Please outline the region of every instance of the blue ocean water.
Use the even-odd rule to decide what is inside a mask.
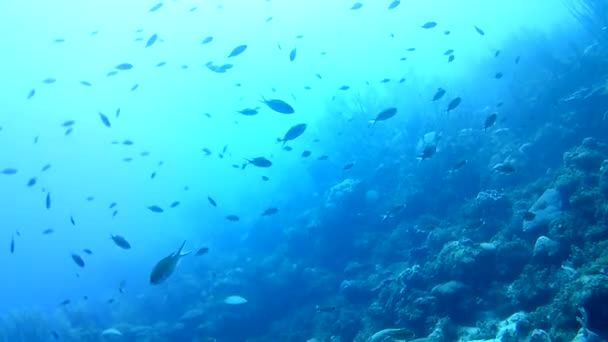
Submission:
[[[483,1],[415,0],[377,1],[227,0],[123,1],[25,0],[4,4],[0,16],[2,82],[0,100],[0,245],[4,279],[0,287],[0,341],[424,341],[580,341],[608,339],[607,315],[608,148],[606,144],[608,8],[604,1]],[[154,269],[164,275],[159,283],[150,280]],[[124,237],[130,248],[115,242]]]

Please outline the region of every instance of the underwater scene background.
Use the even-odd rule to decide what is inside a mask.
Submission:
[[[22,0],[3,3],[0,19],[2,83],[0,97],[0,247],[3,274],[0,295],[0,341],[215,341],[219,342],[562,341],[607,341],[608,335],[608,2],[597,0],[469,0],[337,1],[308,0],[124,1]]]

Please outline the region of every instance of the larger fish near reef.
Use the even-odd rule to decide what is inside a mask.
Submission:
[[[185,240],[180,247],[176,252],[169,255],[158,262],[153,269],[150,276],[150,284],[157,285],[163,282],[170,276],[173,274],[181,257],[188,255],[190,252],[182,254],[182,250],[186,242]]]
[[[295,112],[292,106],[291,106],[287,103],[281,100],[277,99],[272,99],[268,100],[261,96],[261,102],[267,105],[272,110],[282,114],[292,114]]]
[[[397,114],[397,109],[393,107],[386,109],[382,111],[372,120],[370,120],[369,125],[370,127],[379,121],[383,121],[388,119],[392,117]]]
[[[292,126],[287,132],[286,132],[283,138],[278,138],[277,141],[279,142],[283,142],[283,146],[288,141],[294,140],[304,133],[307,127],[307,124],[303,123]]]
[[[244,170],[247,165],[251,164],[257,167],[263,168],[267,168],[271,166],[272,166],[272,162],[269,160],[263,157],[257,157],[250,160],[246,160],[248,161],[242,165],[242,170],[243,168]]]

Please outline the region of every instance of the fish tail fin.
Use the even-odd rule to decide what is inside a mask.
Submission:
[[[174,254],[179,255],[181,255],[183,249],[186,243],[186,240],[184,240],[177,252]]]
[[[285,143],[281,138],[277,138],[277,141],[278,143],[283,141],[283,145]]]

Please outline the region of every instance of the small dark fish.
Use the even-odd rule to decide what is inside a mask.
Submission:
[[[139,86],[139,84],[134,84],[130,90],[131,91],[135,91]]]
[[[51,167],[51,165],[49,164],[47,164],[43,166],[41,170],[41,172],[44,172],[50,169]]]
[[[153,172],[150,174],[150,178],[153,179],[156,177],[156,172]]]
[[[432,101],[436,101],[440,99],[446,94],[446,90],[442,88],[438,88],[438,89],[434,96],[433,97]]]
[[[119,247],[123,249],[131,249],[131,245],[130,244],[123,236],[119,235],[111,235],[111,238],[115,244]]]
[[[89,87],[93,85],[90,82],[82,80],[82,81],[79,82],[81,85]]]
[[[195,256],[201,256],[207,254],[209,252],[209,248],[207,247],[203,247],[199,249],[195,254]]]
[[[384,110],[377,114],[376,118],[375,118],[368,123],[370,123],[370,127],[379,121],[384,121],[395,116],[397,112],[397,108],[393,107],[391,107]]]
[[[128,140],[125,140],[121,143],[124,145],[130,146],[134,144],[133,143],[132,141],[127,139]]]
[[[268,106],[272,110],[282,114],[292,114],[295,112],[292,106],[287,103],[286,102],[279,99],[272,99],[268,100],[261,96],[261,102]]]
[[[305,158],[310,156],[311,154],[311,152],[307,150],[306,150],[302,152],[301,157]]]
[[[302,135],[305,131],[308,125],[304,123],[300,123],[293,126],[284,134],[283,138],[278,138],[277,141],[279,142],[283,142],[284,146],[286,142],[291,141],[297,138]]]
[[[514,61],[516,63],[514,64],[518,64],[520,60],[520,56],[517,56]]]
[[[449,112],[453,110],[459,106],[461,102],[461,98],[459,97],[457,97],[450,101],[449,105],[448,103],[447,112]]]
[[[58,38],[54,40],[53,43],[61,43],[65,42],[65,39],[63,38]]]
[[[500,50],[497,50],[494,55],[495,58],[499,56],[500,54]]]
[[[230,221],[235,222],[240,220],[240,218],[238,216],[234,215],[229,215],[225,217],[228,221]]]
[[[124,162],[130,162],[134,159],[130,157],[127,157],[122,159]]]
[[[488,116],[485,120],[484,125],[484,130],[486,130],[491,127],[496,123],[497,117],[497,113],[492,113],[492,114]]]
[[[236,112],[246,116],[253,116],[258,114],[258,112],[257,108],[247,108],[243,109]]]
[[[322,306],[316,305],[316,307],[315,308],[318,313],[327,313],[335,311],[337,308],[334,306]]]
[[[72,259],[79,267],[83,268],[85,265],[84,261],[79,255],[75,254],[71,254]]]
[[[269,181],[269,177],[265,176],[263,176],[261,177],[263,181]]]
[[[344,165],[343,170],[348,170],[354,167],[354,163],[350,162],[351,163],[346,163],[348,164]]]
[[[36,89],[31,89],[26,99],[28,100],[34,97],[36,91],[34,90]]]
[[[388,5],[388,10],[391,10],[395,8],[400,5],[400,0],[394,0],[394,2],[393,0],[389,6]]]
[[[265,22],[269,22],[273,20],[273,17],[272,16],[268,17],[265,21]]]
[[[115,217],[117,215],[118,211],[119,210],[114,210],[112,214],[112,217]]]
[[[293,148],[289,146],[285,146],[284,145],[283,150],[288,151],[292,151],[293,149]]]
[[[19,171],[15,168],[5,168],[0,171],[1,174],[8,175],[14,175]]]
[[[212,36],[208,36],[202,40],[201,44],[204,45],[210,43],[213,39],[213,37]]]
[[[52,84],[56,82],[56,79],[54,78],[47,78],[43,80],[42,83],[47,84]]]
[[[83,252],[86,254],[91,255],[94,253],[89,249],[83,249]]]
[[[454,50],[453,49],[449,49],[444,52],[444,56],[450,55],[454,53]]]
[[[242,169],[245,169],[246,166],[250,164],[262,168],[267,168],[271,166],[272,166],[272,162],[269,160],[263,157],[257,157],[250,160],[247,160],[247,163],[243,164]]]
[[[116,66],[115,65],[115,69],[123,71],[132,69],[133,67],[133,65],[129,63],[122,63]]]
[[[274,215],[278,213],[278,208],[272,207],[267,209],[262,213],[262,216],[270,216]]]
[[[465,166],[468,162],[468,160],[464,159],[454,165],[451,171],[454,172],[460,169]]]
[[[15,248],[15,243],[14,236],[11,237],[10,249],[10,253],[13,254],[14,254]]]
[[[114,71],[116,70],[112,71],[111,71],[106,74],[106,78],[107,77],[113,76],[118,74],[118,71]]]
[[[382,221],[386,220],[388,218],[395,218],[401,214],[406,207],[406,204],[400,204],[395,206],[382,215],[381,220]]]
[[[189,11],[189,12],[193,12],[197,10],[199,8],[195,6],[196,7],[192,7]]]
[[[202,150],[205,154],[207,156],[211,155],[213,153],[207,148],[203,148]]]
[[[454,61],[455,57],[454,55],[450,55],[448,58],[448,63],[450,63]]]
[[[48,228],[50,229],[46,229],[41,233],[44,235],[48,235],[53,233],[54,231],[55,230]]]
[[[503,77],[503,73],[502,72],[498,72],[495,74],[495,78],[497,79],[501,79]]]
[[[349,89],[351,87],[347,85],[344,85],[340,87],[339,90],[343,90],[344,91]]]
[[[104,114],[100,112],[98,112],[98,114],[102,122],[106,127],[110,128],[111,126],[111,124],[107,116]]]
[[[158,37],[158,36],[155,32],[147,41],[145,48],[147,48],[153,45],[156,41]]]
[[[535,213],[528,211],[527,211],[522,214],[522,216],[523,220],[527,221],[531,221],[535,219],[536,215]]]
[[[322,76],[318,73],[315,74],[315,75],[318,79],[322,79]]]
[[[34,186],[37,182],[37,181],[36,177],[32,177],[27,183],[27,186],[30,187]]]
[[[174,208],[180,205],[180,202],[179,201],[175,201],[170,204],[170,208]]]
[[[328,155],[323,155],[317,158],[319,160],[328,160]]]
[[[381,80],[380,83],[386,83],[390,82],[390,79],[389,78],[385,78]]]
[[[512,165],[504,163],[500,163],[496,165],[495,165],[492,170],[495,172],[497,172],[505,174],[512,174],[516,172],[516,169]]]
[[[451,31],[447,30],[446,29],[443,33],[445,34],[443,35],[450,35],[451,33]]]
[[[427,22],[421,26],[421,28],[426,29],[431,29],[436,27],[437,25],[437,23],[432,21],[428,21],[430,22]]]
[[[76,224],[74,219],[73,216],[70,216],[70,221],[73,226],[77,225]]]
[[[69,128],[65,131],[64,135],[66,135],[66,136],[72,133],[73,129],[71,126],[70,128]]]
[[[296,56],[296,48],[293,48],[290,52],[289,58],[292,63],[295,60]]]
[[[212,198],[208,196],[207,198],[209,202],[213,207],[217,207],[217,205],[216,201]]]
[[[47,192],[47,194],[45,204],[47,210],[49,210],[51,207],[51,199],[50,192]]]
[[[70,304],[71,302],[71,300],[67,299],[64,300],[60,303],[58,304],[61,306],[65,306]]]
[[[234,48],[228,56],[227,58],[230,58],[238,56],[244,52],[247,48],[247,45],[243,44],[244,45],[240,45]]]
[[[357,3],[354,3],[350,9],[353,10],[357,10],[361,8],[362,8],[363,4],[359,2],[355,2]]]
[[[117,203],[116,202],[112,202],[109,206],[108,208],[110,209],[114,209],[112,208],[116,207]]]
[[[51,335],[55,340],[59,340],[60,339],[60,335],[55,331],[51,331]]]
[[[436,145],[432,144],[425,146],[420,156],[418,157],[422,160],[425,160],[433,156],[436,152]]]
[[[474,27],[477,33],[483,36],[485,35],[485,32],[480,28],[475,25],[474,26]]]
[[[167,63],[164,61],[162,61],[158,63],[154,66],[158,67],[161,67],[166,65]]]
[[[149,9],[148,12],[153,12],[158,10],[164,5],[162,4],[164,3],[160,2]]]
[[[73,125],[74,125],[75,121],[73,120],[66,120],[68,121],[64,121],[61,125],[63,127],[69,127]]]
[[[164,210],[160,207],[156,205],[154,205],[146,207],[151,211],[157,213],[162,213]]]

